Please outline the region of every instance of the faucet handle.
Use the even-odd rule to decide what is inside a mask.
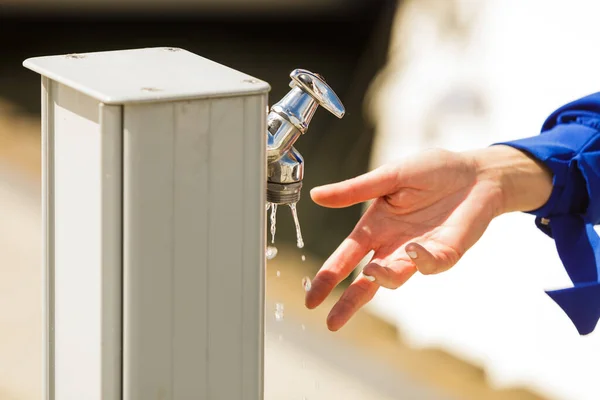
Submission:
[[[325,82],[324,78],[319,75],[303,69],[296,69],[290,73],[291,80],[290,87],[298,87],[311,96],[321,106],[330,112],[338,118],[342,118],[345,113],[345,109],[341,101],[331,87]]]

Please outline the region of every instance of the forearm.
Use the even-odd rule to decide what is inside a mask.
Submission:
[[[488,148],[467,152],[475,164],[479,180],[488,180],[496,190],[491,200],[495,202],[494,207],[498,215],[509,212],[520,211],[524,212],[534,210],[544,205],[549,198],[552,191],[552,173],[545,165],[525,152],[521,151],[509,146],[501,145],[496,145]]]

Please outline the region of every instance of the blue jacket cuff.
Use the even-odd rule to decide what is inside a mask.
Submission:
[[[527,153],[545,164],[553,173],[553,188],[550,198],[541,208],[527,212],[536,216],[536,224],[541,231],[554,238],[558,253],[574,287],[547,292],[569,317],[580,334],[587,334],[593,331],[600,317],[600,238],[594,229],[594,225],[600,223],[600,92],[566,105],[554,112],[544,123],[541,135],[497,144],[508,145]]]

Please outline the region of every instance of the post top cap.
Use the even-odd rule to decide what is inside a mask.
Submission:
[[[267,93],[271,89],[268,83],[180,48],[165,47],[60,55],[30,58],[22,63],[25,67],[53,80],[77,90],[106,104],[121,104],[142,102],[173,101],[190,99],[227,97]]]

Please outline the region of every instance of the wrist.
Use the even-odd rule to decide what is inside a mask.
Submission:
[[[526,212],[540,208],[548,201],[553,187],[553,178],[552,173],[543,163],[526,153],[506,145],[495,145],[487,148],[466,153],[472,158],[475,168],[478,181],[488,183],[494,194],[492,198],[497,215],[510,212],[519,211]]]

